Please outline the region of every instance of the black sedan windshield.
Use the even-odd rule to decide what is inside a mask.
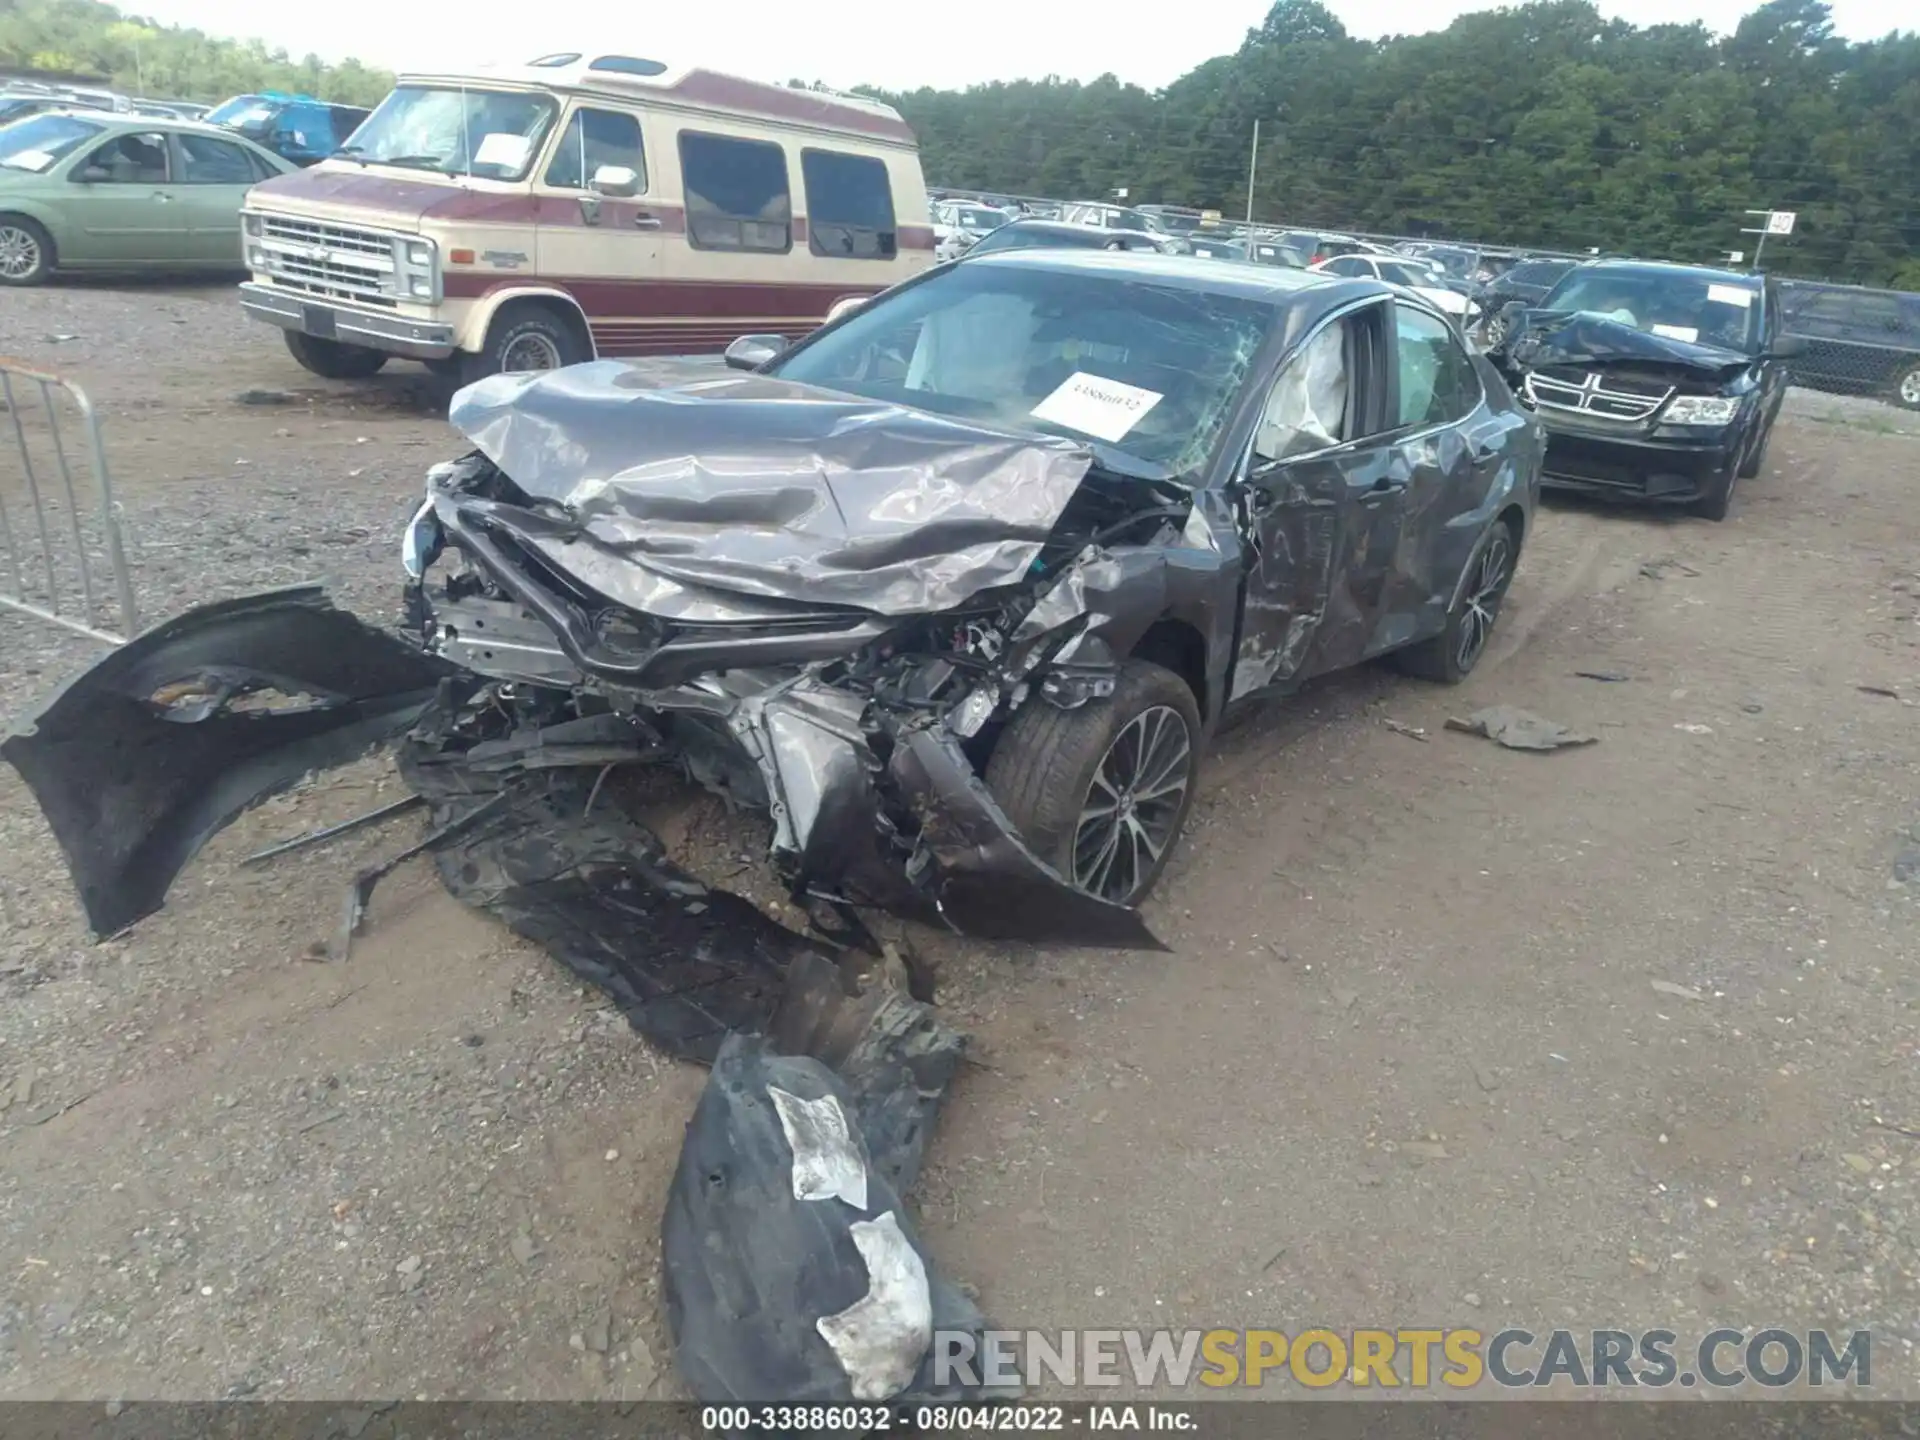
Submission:
[[[1068,273],[997,262],[964,263],[884,298],[767,367],[784,378],[1015,430],[1039,431],[1097,443],[1107,463],[1145,475],[1189,476],[1203,465],[1273,317],[1261,303],[1122,274]]]
[[[1620,322],[1649,333],[1686,342],[1712,345],[1744,354],[1757,350],[1761,318],[1760,292],[1758,287],[1688,271],[1586,269],[1569,272],[1547,297],[1542,308],[1559,313],[1586,312]]]

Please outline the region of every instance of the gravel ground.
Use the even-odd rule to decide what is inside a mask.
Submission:
[[[1915,1391],[1918,1082],[1913,879],[1920,883],[1920,445],[1913,417],[1869,403],[1795,393],[1767,463],[1723,525],[1558,504],[1542,517],[1489,660],[1461,693],[1365,671],[1331,680],[1222,737],[1192,833],[1148,913],[1174,953],[1153,957],[910,938],[940,970],[942,1005],[980,1040],[917,1197],[929,1244],[1002,1322],[1024,1326],[1461,1324],[1871,1327],[1878,1393]],[[657,1216],[702,1073],[661,1057],[546,957],[448,899],[418,863],[388,882],[351,962],[318,963],[348,876],[417,833],[404,819],[259,869],[237,865],[248,851],[401,793],[384,761],[332,773],[242,819],[188,869],[166,910],[104,945],[87,937],[50,836],[11,770],[0,789],[0,1397],[631,1397],[677,1393],[657,1300]],[[75,376],[99,404],[144,613],[317,577],[362,615],[390,613],[397,530],[429,465],[458,446],[412,366],[355,386],[314,383],[218,288],[80,286],[9,294],[0,349]],[[657,816],[671,846],[769,905],[754,827],[691,795]],[[0,708],[12,713],[97,649],[15,616],[0,616]],[[1525,756],[1442,729],[1449,714],[1516,703],[1601,737],[1579,751]],[[279,391],[283,404],[239,404],[244,389]]]

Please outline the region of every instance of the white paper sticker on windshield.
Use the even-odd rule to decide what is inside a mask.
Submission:
[[[1750,308],[1754,298],[1754,291],[1742,287],[1714,284],[1708,286],[1708,302],[1734,305],[1743,308]]]
[[[18,152],[7,158],[5,164],[12,168],[16,168],[38,173],[46,169],[53,161],[53,157],[46,151],[30,149]]]
[[[505,132],[493,132],[484,136],[474,156],[473,163],[477,165],[496,166],[508,169],[518,169],[527,159],[532,143],[527,137]]]
[[[1654,324],[1650,327],[1651,333],[1666,338],[1689,343],[1697,342],[1699,333],[1696,328]]]
[[[1163,398],[1162,394],[1084,372],[1076,372],[1031,411],[1032,416],[1111,442],[1118,442]]]

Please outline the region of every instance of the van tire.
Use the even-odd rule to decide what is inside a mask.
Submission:
[[[520,300],[504,305],[492,320],[480,352],[463,354],[460,377],[465,384],[507,371],[509,364],[522,371],[558,368],[593,359],[592,343],[577,318],[555,305],[537,300]],[[531,359],[544,359],[546,363],[528,364]]]
[[[295,360],[310,373],[332,380],[351,380],[368,378],[379,372],[390,358],[386,353],[368,348],[317,338],[292,329],[283,332],[287,347]]]

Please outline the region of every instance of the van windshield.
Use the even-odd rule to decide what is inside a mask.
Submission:
[[[555,100],[544,93],[403,85],[392,92],[353,135],[352,143],[336,153],[355,161],[503,180],[519,180],[527,174],[556,112]]]

